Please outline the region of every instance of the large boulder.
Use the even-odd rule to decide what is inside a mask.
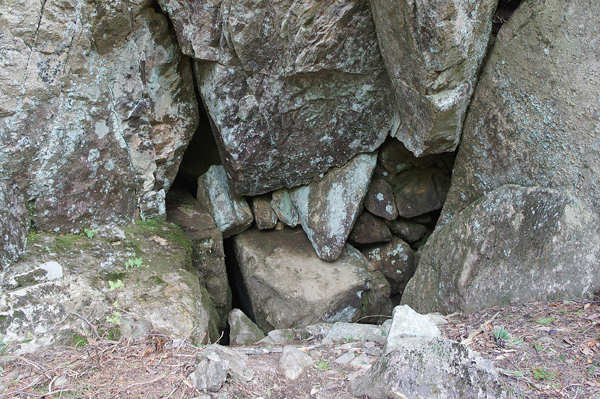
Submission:
[[[125,239],[113,242],[88,229],[87,235],[63,235],[40,232],[30,234],[27,253],[8,270],[0,273],[0,330],[5,341],[14,343],[18,352],[34,351],[41,346],[64,344],[75,344],[86,337],[97,339],[96,334],[109,339],[117,339],[121,336],[131,339],[139,338],[154,331],[181,339],[188,338],[196,344],[214,342],[219,338],[218,319],[216,309],[197,272],[191,266],[191,243],[186,240],[180,228],[172,224],[154,221],[140,222],[124,227]]]
[[[380,56],[373,22],[368,2],[364,0],[348,0],[340,2],[306,1],[245,1],[199,0],[194,2],[179,0],[160,0],[160,5],[169,13],[184,53],[200,61],[195,63],[198,85],[217,132],[217,143],[234,189],[238,194],[256,195],[284,187],[292,187],[318,180],[325,171],[334,166],[341,166],[356,154],[373,151],[382,143],[392,127],[391,93],[389,79]]]
[[[460,0],[444,1],[422,0],[370,0],[381,52],[395,89],[396,106],[401,125],[391,134],[400,140],[417,156],[454,150],[458,144],[462,128],[463,119],[473,91],[479,66],[486,52],[491,30],[493,14],[498,0]]]
[[[110,222],[131,222],[138,212],[145,217],[165,214],[165,194],[175,177],[180,160],[197,124],[198,113],[190,61],[180,52],[165,15],[156,12],[150,2],[61,0],[50,2],[11,1],[0,4],[0,65],[0,175],[13,180],[31,207],[36,227],[48,231],[77,231],[86,226]]]
[[[445,223],[483,195],[505,184],[513,184],[571,190],[592,203],[596,212],[600,211],[600,123],[600,112],[597,89],[600,84],[600,51],[595,30],[600,16],[600,3],[583,0],[533,0],[523,2],[501,29],[478,84],[467,118],[453,176],[453,181],[440,222]]]
[[[301,226],[308,236],[318,256],[322,259],[332,261],[339,257],[346,243],[348,237],[362,208],[362,204],[369,187],[370,181],[376,164],[377,156],[373,154],[359,154],[342,167],[330,170],[321,181],[291,190],[291,199],[298,214]]]
[[[373,246],[362,251],[363,255],[369,260],[372,268],[382,273],[389,283],[392,294],[401,294],[409,280],[413,275],[417,266],[415,254],[409,245],[401,239],[394,237],[391,242]]]
[[[424,246],[417,270],[405,289],[401,302],[421,313],[436,311],[447,313],[458,311],[466,312],[498,305],[581,297],[597,288],[600,277],[600,218],[585,202],[564,192],[536,187],[527,188],[513,185],[507,185],[490,193],[466,208],[443,227],[436,229]]]
[[[305,233],[299,228],[285,230],[248,230],[234,238],[234,247],[236,256],[250,299],[256,323],[263,331],[305,326],[320,322],[354,322],[367,313],[375,315],[385,314],[389,299],[389,288],[386,282],[372,275],[368,270],[368,261],[355,249],[347,244],[340,257],[335,262],[326,262],[317,257]]]
[[[0,271],[7,267],[10,263],[18,258],[23,252],[25,248],[30,224],[30,217],[22,193],[14,186],[0,179]]]

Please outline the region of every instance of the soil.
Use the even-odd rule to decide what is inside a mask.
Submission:
[[[194,389],[188,377],[195,367],[196,355],[206,348],[186,344],[177,346],[168,336],[152,335],[140,342],[117,342],[89,337],[81,348],[52,348],[21,356],[12,355],[10,346],[2,348],[0,398],[14,397],[63,398],[261,398],[265,399],[288,398],[309,398],[336,399],[355,398],[350,391],[350,381],[364,374],[381,351],[381,345],[352,342],[328,342],[317,337],[310,340],[290,342],[314,358],[314,365],[294,381],[287,380],[279,368],[282,345],[231,347],[248,354],[247,367],[255,372],[253,381],[242,383],[229,378],[218,392],[200,392]],[[585,398],[600,399],[600,302],[583,300],[526,304],[513,307],[497,307],[469,314],[455,314],[447,317],[448,323],[442,326],[442,335],[466,344],[485,358],[493,362],[510,398]],[[336,359],[348,351],[365,360],[358,364],[336,363]]]

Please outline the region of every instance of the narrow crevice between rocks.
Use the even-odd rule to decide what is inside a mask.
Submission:
[[[229,284],[232,292],[232,309],[240,309],[254,322],[256,322],[250,299],[246,285],[234,251],[234,238],[229,238],[224,240],[224,244],[225,260]]]
[[[495,37],[504,23],[507,22],[510,17],[518,7],[523,0],[499,0],[493,20],[492,32]]]

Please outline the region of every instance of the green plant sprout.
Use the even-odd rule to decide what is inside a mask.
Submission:
[[[86,236],[90,239],[94,239],[93,238],[98,232],[98,230],[94,229],[90,229],[84,228],[83,231]]]
[[[141,267],[142,263],[142,259],[138,257],[134,254],[134,256],[133,258],[128,260],[125,265],[126,269],[132,269]]]
[[[119,279],[115,282],[111,281],[109,281],[109,287],[110,285],[109,291],[112,291],[123,286],[123,282]]]
[[[328,369],[329,367],[330,359],[326,359],[328,360],[321,360],[317,365],[318,369],[323,371]]]
[[[555,379],[556,375],[544,367],[537,367],[532,370],[534,379],[546,381],[550,381]]]

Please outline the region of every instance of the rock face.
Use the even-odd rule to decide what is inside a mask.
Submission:
[[[208,292],[220,316],[218,324],[222,330],[226,327],[227,317],[232,305],[232,296],[226,269],[222,234],[206,208],[187,192],[170,190],[167,197],[167,220],[181,227],[186,239],[190,241],[192,248],[192,267],[199,271],[202,277],[202,283]]]
[[[382,314],[388,301],[389,289],[386,296],[380,293],[387,287],[380,287],[376,279],[368,272],[368,261],[355,249],[350,246],[346,246],[340,257],[334,262],[326,262],[317,257],[302,229],[286,229],[280,231],[272,230],[265,231],[249,230],[235,237],[235,252],[251,302],[257,325],[266,332],[276,329],[305,326],[318,322],[355,321],[363,315],[363,308],[369,310],[371,314]]]
[[[229,336],[231,345],[241,345],[255,343],[266,337],[265,334],[239,309],[233,309],[228,316],[228,321],[230,328],[230,334]]]
[[[459,311],[469,311],[497,305],[579,297],[595,289],[600,278],[600,270],[597,266],[600,258],[600,219],[586,203],[566,193],[537,187],[527,188],[508,184],[490,193],[466,208],[445,225],[434,232],[423,249],[416,273],[407,286],[401,301],[422,313],[437,311],[448,313]]]
[[[395,236],[389,243],[375,246],[364,250],[363,253],[370,263],[372,268],[381,272],[389,282],[392,294],[399,294],[403,292],[405,287],[409,280],[414,274],[417,264],[414,253],[408,244]]]
[[[492,17],[497,4],[497,0],[462,0],[442,1],[420,0],[372,0],[371,5],[382,55],[394,86],[397,101],[396,106],[401,124],[393,135],[400,140],[417,156],[454,150],[459,141],[464,115],[472,95],[477,71],[486,51],[491,29]]]
[[[252,223],[254,218],[250,207],[244,198],[235,194],[229,183],[224,167],[220,165],[213,165],[206,174],[202,175],[198,180],[198,186],[197,199],[208,209],[216,224],[221,230],[225,239],[246,230]]]
[[[442,208],[446,199],[447,194],[450,187],[450,176],[437,168],[412,168],[393,177],[392,182],[398,213],[401,217],[410,218]]]
[[[365,376],[352,382],[352,389],[355,395],[377,399],[398,398],[464,399],[500,399],[506,397],[492,363],[475,354],[467,347],[456,342],[441,338],[435,338],[430,341],[408,340],[402,347],[383,356],[368,372]]]
[[[30,224],[30,217],[22,195],[15,187],[0,179],[0,271],[7,267],[10,263],[18,258],[24,251]]]
[[[182,339],[189,335],[189,339],[194,343],[213,342],[219,338],[218,315],[210,297],[191,265],[191,249],[178,226],[153,221],[124,227],[126,237],[123,241],[111,242],[95,235],[91,239],[83,235],[60,235],[42,232],[30,235],[30,246],[26,254],[8,270],[0,273],[0,329],[6,341],[23,342],[16,347],[17,352],[33,351],[39,347],[59,343],[70,344],[74,336],[92,336],[89,326],[80,319],[79,315],[96,325],[99,333],[112,339],[121,337],[135,338],[154,331]]]
[[[284,187],[292,187],[309,183],[333,166],[341,166],[358,153],[374,151],[383,141],[391,129],[390,84],[380,56],[368,1],[350,0],[339,2],[325,2],[314,0],[299,2],[288,0],[277,2],[233,2],[218,0],[203,0],[192,2],[177,0],[160,0],[161,5],[171,17],[184,53],[196,59],[196,75],[205,104],[218,132],[217,141],[226,169],[238,194],[256,195]]]
[[[320,258],[329,261],[337,259],[342,251],[349,235],[362,207],[363,200],[368,190],[370,180],[372,176],[377,158],[375,154],[362,154],[355,157],[343,167],[332,169],[318,182],[292,190],[291,197],[295,208],[299,216],[300,223]]]
[[[163,215],[165,194],[174,179],[183,152],[195,129],[198,116],[190,61],[182,55],[176,42],[170,34],[166,17],[158,13],[146,2],[133,4],[117,0],[88,3],[80,0],[67,0],[58,2],[13,2],[0,4],[0,23],[3,33],[0,39],[0,154],[0,175],[12,179],[27,202],[31,201],[35,225],[38,229],[64,232],[77,231],[82,227],[110,222],[120,223],[133,220],[138,210],[142,217]]]
[[[524,2],[501,29],[478,85],[465,125],[462,142],[455,166],[452,185],[440,223],[446,223],[463,209],[483,195],[505,184],[513,184],[571,190],[592,203],[597,213],[600,208],[600,143],[598,139],[600,132],[600,112],[597,87],[600,83],[600,49],[596,44],[597,34],[595,28],[600,17],[600,3],[581,0],[569,1],[563,0],[533,1]]]

